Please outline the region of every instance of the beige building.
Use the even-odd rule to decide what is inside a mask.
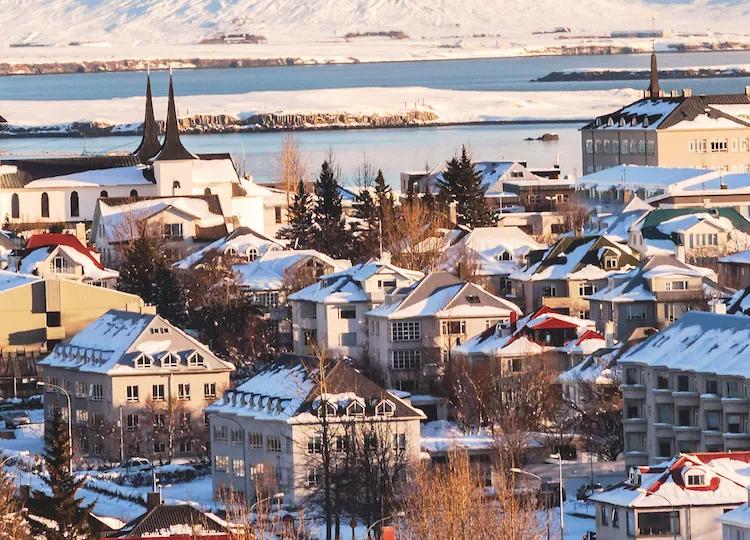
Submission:
[[[533,252],[529,257],[529,265],[523,270],[515,272],[510,275],[514,295],[526,313],[532,312],[543,306],[548,306],[560,312],[585,319],[589,318],[590,308],[588,296],[605,287],[609,278],[632,269],[639,263],[629,247],[605,236],[577,236],[565,236],[541,255],[541,259],[533,260]]]
[[[58,344],[46,358],[39,362],[45,384],[45,417],[49,419],[55,408],[61,408],[73,418],[74,455],[113,460],[137,456],[166,459],[176,456],[203,452],[204,408],[228,387],[232,365],[217,358],[207,347],[174,326],[158,315],[110,310],[94,321],[68,341]],[[68,413],[66,396],[58,387],[62,388],[71,396],[71,409]]]
[[[437,379],[453,347],[501,322],[509,322],[513,314],[519,315],[521,311],[515,304],[491,294],[477,284],[464,281],[447,272],[433,272],[406,289],[397,290],[386,298],[385,302],[365,315],[368,325],[368,357],[371,367],[379,372],[388,387],[411,392],[420,389],[425,389]]]
[[[334,459],[344,458],[349,450],[348,437],[362,437],[369,433],[376,433],[391,449],[394,462],[413,464],[420,458],[420,421],[426,417],[406,401],[383,389],[341,361],[327,365],[322,376],[316,370],[318,364],[286,363],[281,361],[266,368],[233,390],[225,392],[222,399],[206,409],[211,429],[212,475],[214,498],[227,489],[246,495],[252,501],[258,492],[283,493],[283,503],[291,505],[301,504],[321,483],[322,415],[326,418]]]
[[[316,351],[328,351],[332,354],[350,357],[361,361],[367,348],[367,327],[364,314],[384,302],[386,295],[398,289],[409,286],[423,277],[422,273],[400,268],[386,262],[372,260],[339,272],[324,275],[315,283],[289,296],[292,312],[293,352],[303,355],[312,355]]]
[[[695,167],[742,172],[750,171],[750,124],[749,119],[750,91],[740,94],[694,96],[688,89],[679,94],[673,92],[668,95],[661,91],[656,74],[656,60],[653,54],[651,83],[643,98],[614,112],[596,118],[581,129],[583,173],[587,174],[614,166],[625,164],[667,167]]]
[[[623,405],[625,458],[627,466],[642,465],[668,458],[680,452],[701,452],[750,450],[749,404],[748,396],[750,320],[746,317],[689,311],[667,328],[624,353],[618,361],[623,373]]]
[[[750,461],[750,453],[746,452],[730,453],[685,453],[658,465],[632,468],[626,481],[591,497],[596,509],[596,540],[621,540],[651,538],[691,540],[739,540],[742,536],[723,536],[721,524],[730,511],[748,501],[747,489],[750,484],[750,476],[747,472]]]
[[[70,338],[108,310],[113,309],[140,311],[144,306],[144,302],[138,296],[74,281],[51,278],[43,278],[0,270],[0,353],[7,357],[44,355],[61,341]]]

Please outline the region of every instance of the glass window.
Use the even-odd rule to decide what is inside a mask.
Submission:
[[[49,195],[44,191],[41,195],[41,217],[48,218],[50,217],[49,204]]]
[[[356,309],[353,307],[345,307],[339,309],[339,318],[342,319],[356,319]]]
[[[418,321],[404,321],[400,322],[390,322],[391,337],[391,341],[415,341],[421,339],[421,323]]]
[[[73,191],[70,195],[70,213],[71,217],[79,217],[80,212],[79,207],[79,196],[77,192]]]
[[[662,512],[640,512],[638,515],[638,534],[645,536],[660,536],[675,535],[679,534],[679,511],[664,511]]]
[[[126,390],[127,394],[126,400],[129,402],[139,402],[139,387],[136,385],[129,385]]]
[[[162,383],[157,385],[152,385],[152,399],[155,401],[163,401],[165,398],[165,387]]]
[[[229,463],[229,459],[228,456],[221,456],[217,455],[215,458],[215,470],[219,472],[227,472]]]
[[[706,411],[705,416],[705,429],[711,431],[719,431],[721,428],[721,411]]]

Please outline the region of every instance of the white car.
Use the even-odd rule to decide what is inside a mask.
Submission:
[[[130,472],[131,471],[139,471],[150,470],[152,466],[149,460],[145,458],[135,457],[131,457],[125,462],[120,466]]]

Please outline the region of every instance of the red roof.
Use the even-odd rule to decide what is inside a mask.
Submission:
[[[26,249],[30,251],[41,248],[48,247],[65,246],[74,249],[87,257],[100,269],[104,269],[103,265],[95,258],[90,250],[80,242],[76,236],[70,234],[52,233],[42,233],[33,235],[27,240]]]
[[[575,345],[580,345],[584,341],[590,339],[599,339],[603,340],[605,338],[600,334],[593,330],[588,329],[583,333],[577,341]]]
[[[550,316],[543,321],[537,324],[533,324],[533,320],[529,322],[527,326],[533,330],[548,329],[577,329],[578,325],[572,322],[559,319],[554,316],[554,312]]]

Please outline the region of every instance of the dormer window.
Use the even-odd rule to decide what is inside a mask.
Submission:
[[[237,250],[233,247],[228,247],[224,250],[224,254],[228,256],[233,256],[231,257],[237,256]]]
[[[135,359],[135,368],[150,368],[152,365],[152,361],[151,357],[145,354],[141,353]]]
[[[395,405],[389,400],[382,400],[376,405],[375,412],[377,416],[393,416],[395,412]]]
[[[205,358],[199,353],[195,351],[188,356],[188,366],[193,367],[201,367],[205,366]]]
[[[513,257],[511,253],[507,251],[504,251],[496,255],[496,259],[499,261],[512,261]]]
[[[348,404],[346,411],[348,416],[357,417],[363,417],[365,414],[365,409],[363,403],[355,400]]]
[[[70,273],[70,268],[68,262],[66,258],[61,256],[57,256],[53,258],[52,265],[52,271],[55,273]]]
[[[258,249],[254,247],[252,247],[248,249],[246,253],[248,261],[253,261],[258,258]]]
[[[321,401],[318,406],[317,413],[319,417],[335,417],[337,414],[337,410],[335,406],[331,403],[327,401]]]
[[[176,368],[179,364],[179,355],[169,352],[167,352],[162,356],[161,361],[162,367],[169,368]]]
[[[616,269],[618,260],[616,256],[610,255],[608,255],[604,257],[604,268],[607,269]]]
[[[689,473],[686,477],[687,482],[686,482],[688,486],[705,486],[705,474],[701,473]]]

